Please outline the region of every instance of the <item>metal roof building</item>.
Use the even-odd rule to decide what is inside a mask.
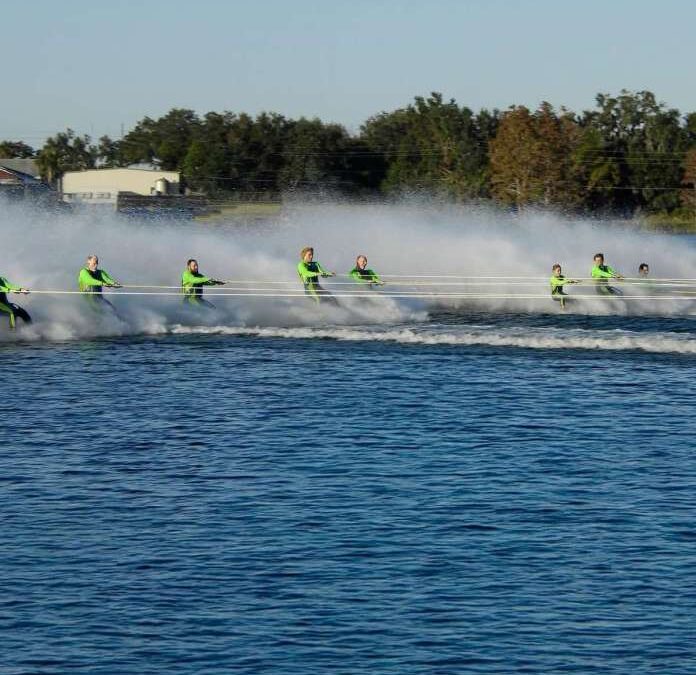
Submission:
[[[32,199],[42,201],[52,198],[54,194],[49,185],[38,178],[15,168],[19,165],[32,171],[31,165],[26,163],[32,160],[12,160],[0,159],[0,195],[11,198],[20,199]]]
[[[115,168],[65,172],[60,181],[59,188],[63,201],[68,203],[116,205],[120,194],[147,196],[156,196],[179,195],[181,191],[180,173],[176,172],[133,168]]]
[[[0,166],[10,171],[20,172],[21,173],[36,179],[40,179],[40,173],[35,160],[22,158],[0,158]]]

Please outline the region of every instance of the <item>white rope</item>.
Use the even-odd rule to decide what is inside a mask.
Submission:
[[[430,279],[435,279],[490,280],[543,280],[548,281],[551,275],[517,276],[507,276],[503,275],[493,276],[440,275],[401,275],[379,274],[380,278]],[[651,277],[628,277],[622,276],[621,278],[615,277],[611,277],[612,281],[632,281],[645,283],[660,282],[690,282],[696,284],[696,278],[673,278]],[[585,277],[569,275],[564,275],[568,278],[595,281],[599,280],[595,277]]]
[[[549,300],[554,298],[550,293],[540,294],[481,293],[453,292],[449,293],[403,292],[386,292],[366,291],[351,293],[330,293],[331,297],[395,298],[468,299],[496,299],[515,300],[540,299]],[[577,294],[573,295],[556,296],[571,300],[579,299],[586,300],[628,300],[632,301],[643,300],[664,300],[682,301],[696,299],[696,293],[692,296],[632,295],[587,295]],[[273,292],[224,292],[213,294],[209,297],[253,297],[276,298],[300,298],[313,297],[302,290],[295,291]],[[121,296],[177,296],[183,299],[185,296],[180,292],[156,291],[117,291],[107,293],[110,297]],[[87,292],[45,289],[31,291],[31,294],[56,295],[80,295],[86,297],[101,295]]]
[[[467,277],[472,281],[419,281],[390,283],[388,287],[401,286],[430,286],[434,287],[453,286],[529,286],[548,285],[550,277]],[[652,285],[681,287],[688,286],[696,286],[696,279],[666,279],[656,278],[652,279],[636,278],[606,278],[607,283],[648,286]],[[224,285],[226,289],[235,288],[245,288],[249,284],[273,286],[297,286],[298,280],[269,280],[243,279],[225,281]],[[378,282],[360,282],[352,281],[346,282],[323,279],[319,281],[329,286],[348,286],[358,288]],[[120,287],[130,289],[177,289],[181,291],[181,285],[149,285],[127,284]],[[577,282],[589,282],[596,285],[599,279],[590,277],[567,277],[566,283]],[[206,292],[216,293],[222,286],[205,286]],[[514,279],[527,279],[520,282]]]
[[[357,282],[348,275],[337,275],[350,281],[328,281],[326,285],[333,297],[423,299],[521,300],[540,299],[554,299],[548,290],[544,293],[527,292],[517,293],[502,290],[485,292],[465,289],[491,287],[548,287],[550,276],[520,276],[410,275],[382,275],[383,278],[400,279],[413,281],[396,281],[384,286],[368,288],[369,282]],[[649,278],[635,277],[622,279],[610,278],[600,280],[591,277],[569,278],[573,281],[590,282],[578,287],[578,292],[561,296],[567,299],[598,300],[635,300],[685,301],[696,298],[696,279],[678,278]],[[211,297],[302,298],[313,295],[298,287],[298,280],[225,280],[225,288],[218,286],[206,286],[206,296]],[[108,295],[139,296],[172,296],[185,297],[181,286],[149,285],[134,285],[119,286],[120,291],[110,287],[104,289]],[[605,288],[609,284],[621,284],[638,287],[639,295],[591,294],[591,289]],[[90,296],[90,292],[55,289],[41,289],[29,291],[34,294],[57,295],[77,295]],[[465,287],[461,290],[438,290],[445,287]],[[669,295],[661,295],[657,289],[670,289]],[[334,291],[333,286],[348,286]],[[419,290],[430,286],[434,291]],[[456,281],[442,281],[447,279],[456,279]]]

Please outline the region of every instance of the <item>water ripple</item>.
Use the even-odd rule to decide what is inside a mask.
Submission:
[[[693,673],[696,587],[694,419],[690,395],[696,367],[689,357],[644,350],[505,349],[366,338],[322,340],[287,335],[258,340],[247,336],[214,334],[35,347],[4,360],[5,398],[13,404],[1,429],[0,482],[4,491],[0,572],[0,674],[38,673],[400,673]]]

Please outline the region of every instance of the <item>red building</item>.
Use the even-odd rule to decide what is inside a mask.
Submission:
[[[51,193],[51,188],[36,175],[33,175],[27,171],[37,172],[34,160],[16,159],[0,159],[0,194],[8,197],[27,198],[42,198]]]

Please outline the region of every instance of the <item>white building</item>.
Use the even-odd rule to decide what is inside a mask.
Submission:
[[[64,203],[105,204],[116,206],[119,194],[125,193],[130,195],[153,196],[179,195],[181,192],[179,172],[131,168],[116,168],[66,172],[62,177],[59,187]]]

